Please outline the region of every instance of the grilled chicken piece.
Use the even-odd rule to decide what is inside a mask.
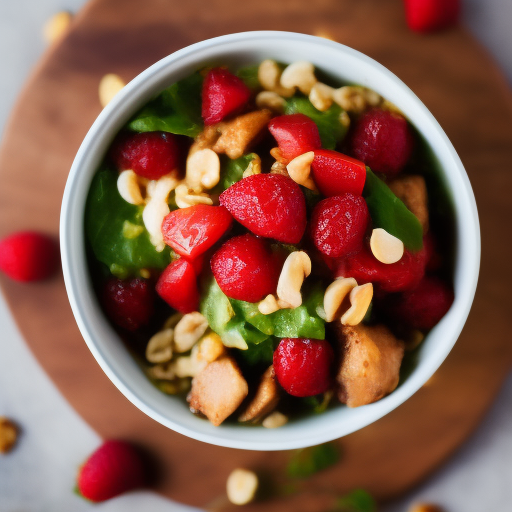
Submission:
[[[428,232],[429,226],[428,198],[425,180],[422,176],[416,175],[408,175],[398,178],[392,181],[388,184],[390,188],[399,199],[403,201],[406,206],[418,219],[422,226],[424,235]]]
[[[248,393],[248,385],[236,363],[233,358],[226,356],[209,363],[193,380],[192,385],[188,398],[191,410],[203,413],[215,427],[219,425],[238,408]]]
[[[270,366],[265,372],[262,377],[255,396],[240,416],[239,419],[240,422],[256,421],[272,412],[275,408],[279,400],[279,394],[274,372],[273,366]]]
[[[356,407],[372,403],[382,398],[393,391],[397,387],[399,380],[399,372],[404,353],[404,343],[396,339],[385,325],[370,326],[360,325],[353,327],[336,322],[337,337],[340,345],[341,359],[340,366],[336,377],[338,398],[349,407]]]

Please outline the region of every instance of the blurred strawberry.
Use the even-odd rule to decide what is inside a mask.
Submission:
[[[460,12],[460,0],[404,0],[405,6],[407,24],[411,30],[425,33],[438,30],[452,26],[458,21]]]

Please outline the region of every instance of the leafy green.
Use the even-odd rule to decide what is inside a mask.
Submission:
[[[120,195],[117,188],[117,173],[109,169],[103,168],[94,176],[87,199],[85,213],[85,227],[86,235],[96,259],[108,266],[110,272],[119,277],[124,278],[138,274],[139,269],[150,268],[163,269],[170,263],[171,259],[170,249],[166,248],[161,252],[157,252],[151,242],[142,220],[142,206],[135,206],[125,201]]]
[[[312,119],[317,125],[322,143],[322,147],[328,149],[334,149],[338,143],[344,138],[347,132],[347,127],[342,124],[340,120],[340,116],[344,110],[336,104],[333,104],[327,111],[321,112],[314,107],[307,97],[293,97],[286,100],[285,110],[285,114],[290,114],[301,113],[306,115]]]
[[[201,114],[201,92],[203,79],[200,73],[196,72],[188,77],[169,86],[139,111],[130,121],[127,126],[128,129],[139,132],[162,131],[194,137],[201,132],[203,124]]]
[[[200,311],[207,320],[211,329],[221,336],[229,322],[236,315],[229,300],[219,287],[213,275],[209,275],[202,283],[201,287],[202,295],[201,293]]]
[[[263,363],[268,366],[268,365],[272,364],[274,350],[278,340],[273,337],[268,337],[267,339],[257,344],[249,345],[248,350],[240,350],[237,354],[245,363],[252,366],[258,364]]]
[[[241,180],[244,172],[252,161],[258,156],[254,152],[239,158],[232,160],[227,157],[221,157],[221,191],[225,190],[235,183]]]
[[[339,451],[333,443],[327,443],[293,451],[292,455],[287,467],[287,473],[290,477],[301,478],[306,478],[337,463],[339,459]]]
[[[257,303],[251,303],[234,299],[230,299],[231,304],[237,316],[242,318],[261,332],[269,336],[274,334],[274,324],[269,315],[264,315],[259,312]]]
[[[390,188],[367,167],[366,180],[363,195],[368,206],[374,228],[383,228],[389,233],[401,240],[407,248],[413,251],[417,251],[421,249],[423,245],[423,232],[421,224],[415,215],[411,213],[400,199],[392,192]]]
[[[258,71],[259,65],[250,65],[240,68],[236,73],[237,76],[242,79],[247,87],[253,91],[261,89],[261,86],[258,77]]]
[[[362,489],[356,489],[338,500],[336,506],[336,510],[340,510],[342,512],[377,512],[377,506],[372,496],[366,491]]]

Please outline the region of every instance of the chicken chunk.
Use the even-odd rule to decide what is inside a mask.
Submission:
[[[353,327],[336,322],[337,334],[341,350],[341,362],[336,378],[338,389],[338,399],[349,407],[356,407],[375,402],[390,393],[397,387],[399,380],[399,372],[404,353],[404,343],[396,339],[385,325],[370,326],[360,325]]]
[[[403,201],[406,206],[418,219],[422,226],[424,235],[428,232],[429,226],[428,198],[425,180],[422,176],[416,175],[408,175],[396,179],[389,183],[389,187],[399,199]]]
[[[225,356],[210,363],[192,380],[192,387],[188,399],[191,410],[203,413],[216,427],[220,424],[237,409],[248,394],[248,385],[236,363],[231,357]]]
[[[259,384],[256,394],[239,418],[240,423],[241,422],[255,421],[268,414],[274,410],[279,400],[278,387],[275,378],[273,366],[270,366],[263,375]]]

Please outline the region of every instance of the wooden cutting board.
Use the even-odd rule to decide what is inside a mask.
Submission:
[[[406,30],[401,0],[243,0],[180,1],[176,0],[93,0],[78,14],[68,35],[48,51],[21,94],[8,125],[0,151],[0,237],[18,229],[39,229],[57,236],[61,198],[70,165],[83,137],[100,111],[97,95],[98,82],[105,73],[116,72],[128,81],[157,60],[182,47],[203,39],[234,32],[265,29],[294,31],[314,34],[324,30],[338,41],[362,51],[391,69],[419,95],[447,132],[463,160],[475,191],[481,217],[483,253],[480,283],[472,313],[456,347],[431,382],[398,409],[372,425],[337,442],[343,453],[340,463],[306,482],[304,493],[264,503],[265,510],[323,510],[336,494],[361,486],[383,501],[395,497],[424,479],[471,434],[491,404],[511,367],[512,281],[509,270],[512,175],[512,96],[505,81],[485,51],[462,28],[423,37]],[[154,489],[179,501],[202,507],[218,498],[221,507],[227,474],[236,466],[264,469],[280,476],[290,454],[249,452],[210,446],[176,434],[148,418],[125,399],[101,371],[81,338],[68,304],[62,276],[41,284],[23,285],[0,278],[1,286],[20,328],[35,355],[72,406],[102,436],[132,439],[149,450],[160,463],[160,478]],[[255,503],[247,509],[260,511],[264,507]]]

